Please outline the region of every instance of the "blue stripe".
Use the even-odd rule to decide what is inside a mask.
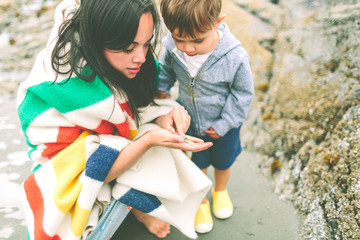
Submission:
[[[130,189],[128,192],[118,199],[121,202],[145,213],[149,213],[154,210],[158,208],[161,204],[157,197],[134,189]]]
[[[103,182],[111,168],[119,153],[119,151],[110,147],[104,145],[100,145],[96,151],[91,155],[86,164],[85,175],[89,177]]]

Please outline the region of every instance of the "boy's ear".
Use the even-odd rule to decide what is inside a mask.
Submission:
[[[226,15],[225,14],[221,14],[218,18],[218,19],[215,26],[216,28],[217,29],[218,29],[222,21],[225,19]]]

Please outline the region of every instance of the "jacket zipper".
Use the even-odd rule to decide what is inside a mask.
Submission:
[[[195,120],[196,125],[196,129],[198,134],[201,135],[200,128],[200,118],[199,114],[197,110],[196,104],[196,100],[194,84],[196,79],[196,75],[195,77],[191,77],[190,83],[191,91],[192,89],[191,93],[192,103],[193,101],[194,112],[196,116],[196,122]]]
[[[199,135],[201,134],[199,130],[200,130],[199,122],[200,117],[198,116],[198,112],[196,106],[194,83],[198,74],[200,71],[193,77],[190,75],[188,71],[186,71],[186,72],[190,78],[190,86],[192,90],[191,93],[191,97],[192,101],[196,116],[196,128]],[[173,52],[181,63],[187,68],[187,66],[186,62],[184,62],[182,58],[177,54],[176,49],[175,47],[172,52]],[[201,68],[199,70],[203,68],[203,66],[201,66]]]
[[[195,77],[191,77],[190,86],[193,87],[194,87]]]

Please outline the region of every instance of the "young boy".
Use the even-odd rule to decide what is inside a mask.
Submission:
[[[190,134],[214,143],[213,147],[201,152],[193,153],[192,160],[206,175],[208,167],[212,165],[215,170],[215,183],[212,191],[213,207],[213,212],[216,217],[222,219],[229,218],[233,212],[232,202],[226,189],[231,173],[231,166],[241,151],[240,136],[240,128],[249,110],[253,96],[253,82],[247,53],[236,38],[231,34],[227,25],[222,22],[225,16],[220,14],[222,4],[220,0],[161,0],[160,9],[166,26],[171,32],[162,40],[165,48],[160,61],[160,71],[158,89],[160,98],[170,98],[170,89],[177,80],[179,84],[179,91],[178,102],[184,106],[191,116]],[[198,233],[205,233],[211,231],[213,224],[209,201],[205,198],[199,208],[195,220],[195,228]]]

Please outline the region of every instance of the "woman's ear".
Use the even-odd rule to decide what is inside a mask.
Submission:
[[[225,14],[221,14],[218,18],[218,19],[215,26],[216,28],[217,29],[218,29],[222,21],[225,19],[226,15]]]

